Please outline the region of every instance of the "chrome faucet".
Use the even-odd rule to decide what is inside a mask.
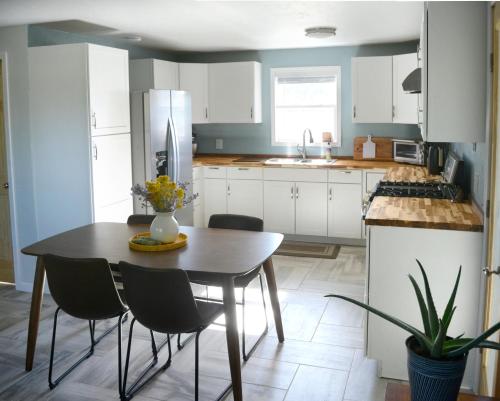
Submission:
[[[302,159],[306,159],[307,158],[306,147],[306,141],[305,139],[307,131],[309,134],[309,142],[311,143],[315,142],[313,141],[313,137],[310,129],[308,128],[306,128],[303,133],[302,137],[303,141],[302,147],[301,148],[298,144],[297,147],[297,149],[299,153],[302,157]]]

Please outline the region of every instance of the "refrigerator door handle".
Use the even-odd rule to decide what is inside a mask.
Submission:
[[[179,142],[177,134],[173,121],[170,116],[168,119],[168,131],[171,135],[173,155],[172,166],[173,171],[169,173],[171,177],[172,181],[177,182],[179,177],[178,178],[180,168],[179,151]]]

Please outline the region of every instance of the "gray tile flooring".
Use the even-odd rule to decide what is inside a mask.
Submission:
[[[383,401],[387,382],[377,377],[377,362],[364,357],[364,312],[341,300],[327,298],[323,295],[334,292],[362,299],[365,289],[365,248],[343,246],[336,260],[277,256],[273,258],[278,284],[286,341],[282,344],[278,344],[269,312],[270,331],[242,371],[244,400],[252,401]],[[85,362],[53,391],[48,390],[47,379],[52,319],[56,307],[48,295],[44,299],[34,371],[28,373],[24,371],[25,344],[30,295],[16,291],[12,286],[0,285],[0,400],[10,401],[39,400],[117,400],[117,341],[116,332],[107,337],[97,346],[95,355]],[[194,344],[190,343],[173,357],[172,366],[139,393],[134,399],[138,401],[157,400],[181,401],[194,399]],[[213,400],[230,381],[224,327],[213,325],[200,336],[201,355],[200,364],[200,400]],[[56,373],[73,361],[89,342],[87,324],[62,314],[58,328],[56,355]],[[259,289],[256,282],[248,291],[249,305],[247,328],[253,343],[263,326]],[[131,372],[145,364],[150,356],[150,345],[147,331],[139,326],[134,335]],[[112,322],[99,322],[97,330],[104,330]],[[220,291],[213,287],[209,296],[220,296]],[[128,322],[124,331],[124,347],[128,331]],[[160,355],[160,364],[166,356],[164,351]],[[197,288],[201,294],[205,288]]]

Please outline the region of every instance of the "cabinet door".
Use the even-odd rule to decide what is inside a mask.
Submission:
[[[204,222],[203,215],[204,217],[203,196],[203,181],[200,179],[193,179],[193,194],[198,194],[198,196],[193,202],[193,222],[195,227],[204,227]]]
[[[383,179],[386,173],[384,172],[372,172],[368,171],[364,174],[366,174],[365,179],[365,194],[371,194],[371,193],[375,188],[378,183]]]
[[[209,122],[208,97],[208,64],[198,63],[181,63],[179,66],[179,85],[180,89],[189,92],[191,96],[192,106],[192,124]]]
[[[362,123],[392,123],[392,56],[385,56],[383,57],[368,57],[352,58],[352,110],[353,122]]]
[[[203,193],[204,197],[203,201],[204,207],[204,212],[205,226],[207,226],[209,219],[212,214],[222,214],[227,213],[227,185],[225,179],[204,179],[204,188]]]
[[[153,73],[154,87],[151,89],[162,89],[179,90],[179,64],[171,61],[158,60],[154,59],[153,62]]]
[[[92,138],[92,166],[94,218],[95,222],[104,221],[116,221],[125,222],[127,218],[132,212],[132,197],[129,192],[132,186],[131,167],[131,149],[130,134],[119,134],[113,135],[100,136]]]
[[[414,124],[418,124],[418,94],[406,93],[403,91],[402,84],[405,79],[411,72],[417,68],[418,64],[418,60],[417,53],[413,53],[407,54],[393,56],[393,123]]]
[[[228,180],[228,198],[227,196],[228,213],[244,215],[257,217],[263,219],[263,181],[259,180],[242,180],[236,179],[234,180]]]
[[[362,219],[361,218],[361,184],[330,184],[328,188],[328,237],[353,238],[357,239],[361,238]]]
[[[236,63],[213,63],[208,65],[209,91],[209,100],[210,122],[215,123],[258,123],[262,122],[261,111],[261,67],[260,63],[254,62],[238,62]]]
[[[296,205],[296,234],[323,236],[327,236],[327,221],[325,217],[327,216],[327,183],[313,183],[297,182],[295,191]]]
[[[264,181],[264,227],[265,231],[287,234],[295,234],[295,186],[293,182],[275,181]]]
[[[89,89],[92,135],[99,135],[130,132],[129,86],[128,57],[128,52],[124,50],[94,45],[88,45],[88,61]]]

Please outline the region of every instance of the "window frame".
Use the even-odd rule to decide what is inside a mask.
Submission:
[[[275,78],[283,76],[287,77],[294,76],[330,76],[335,75],[337,82],[337,102],[336,106],[337,116],[337,141],[332,143],[331,147],[341,147],[341,140],[342,136],[341,129],[341,65],[332,65],[330,66],[310,66],[288,67],[279,67],[270,69],[271,112],[271,146],[286,146],[301,145],[301,143],[289,142],[277,142],[275,132]],[[321,147],[323,143],[314,143],[312,144],[306,143],[306,146],[311,147]]]

